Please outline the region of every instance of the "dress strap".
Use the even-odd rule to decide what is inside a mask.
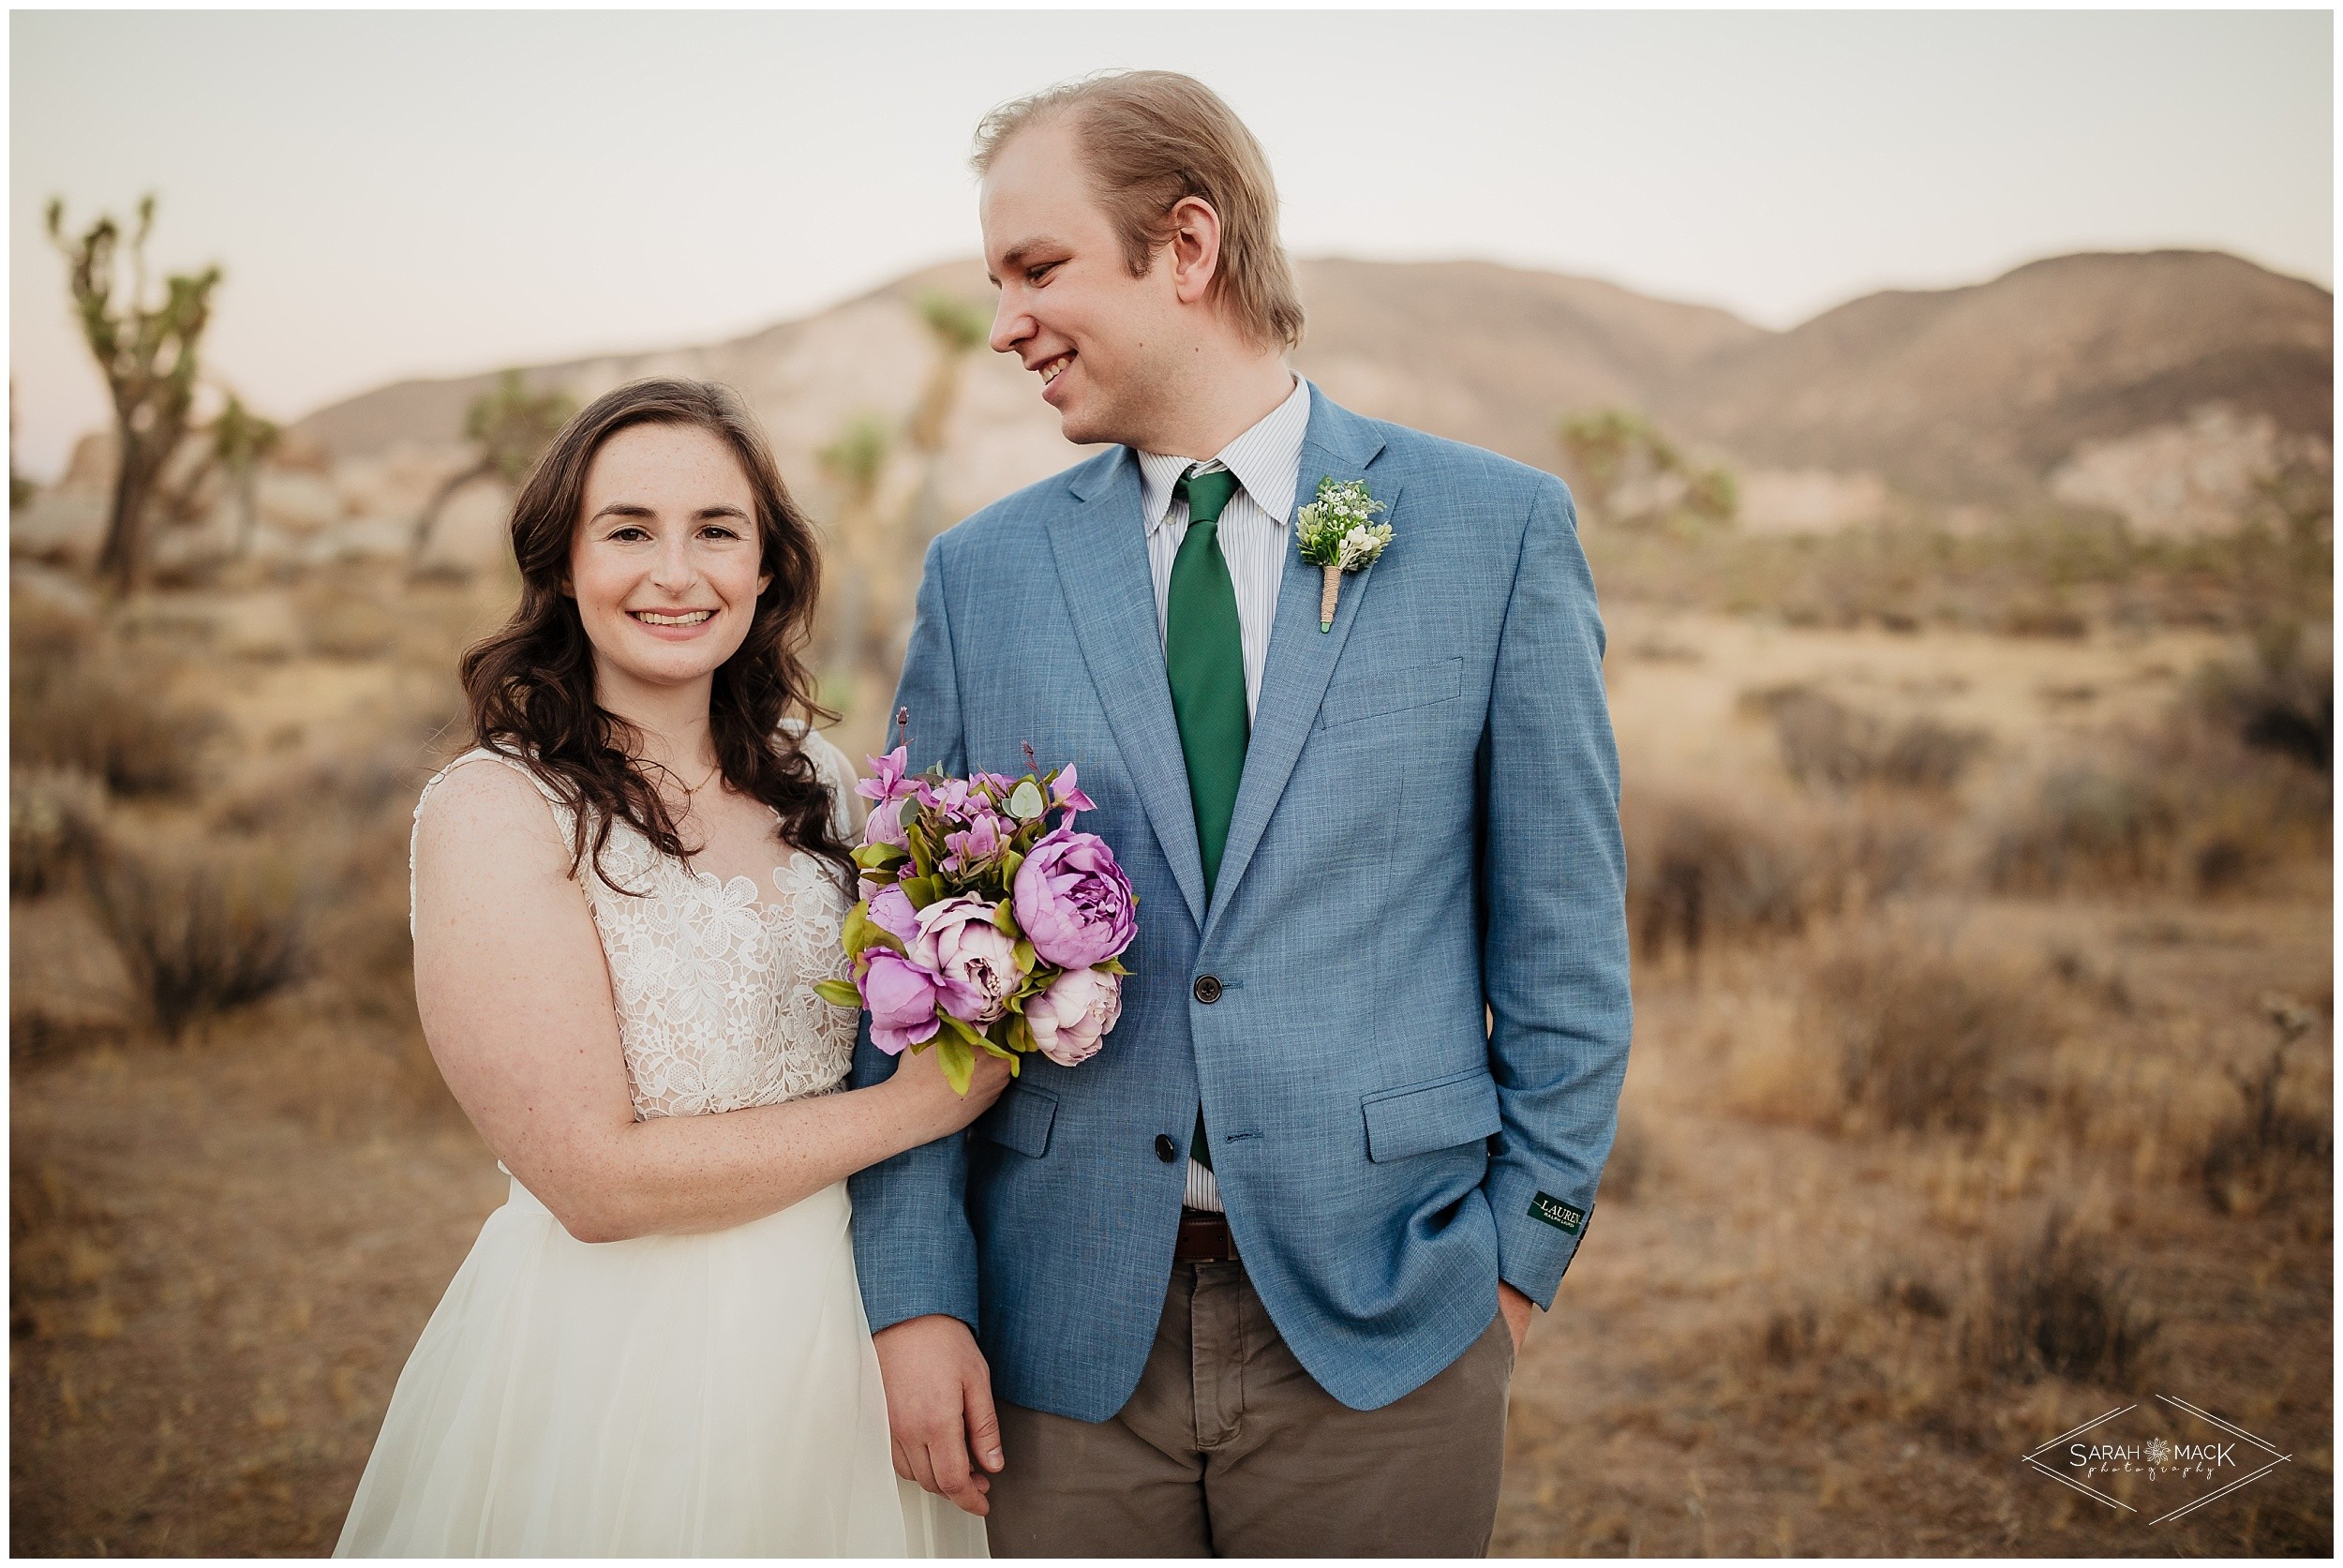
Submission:
[[[410,933],[411,942],[415,930],[415,859],[423,810],[434,789],[455,770],[467,765],[485,760],[498,762],[515,770],[530,781],[546,799],[557,825],[566,839],[574,833],[574,814],[556,790],[520,757],[485,747],[477,747],[449,761],[425,784],[414,809],[410,845]]]

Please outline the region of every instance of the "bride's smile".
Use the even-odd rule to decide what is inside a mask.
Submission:
[[[739,462],[722,440],[694,426],[646,424],[622,429],[604,441],[587,474],[581,521],[573,544],[570,589],[595,652],[598,684],[621,708],[647,688],[692,687],[707,681],[742,645],[771,575],[762,570],[754,496]]]

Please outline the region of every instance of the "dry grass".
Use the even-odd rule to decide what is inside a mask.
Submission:
[[[34,765],[82,771],[126,797],[182,795],[192,787],[201,749],[217,726],[209,715],[168,696],[179,663],[147,649],[127,649],[94,620],[21,597],[11,605],[10,715],[12,769]]]
[[[82,873],[99,841],[106,807],[104,785],[76,769],[37,767],[11,769],[9,786],[9,878],[12,896],[34,898],[64,888]]]
[[[2151,1354],[2161,1326],[2132,1273],[2112,1263],[2105,1242],[2075,1232],[2068,1217],[2054,1209],[2034,1236],[1997,1245],[1988,1262],[1983,1290],[1974,1306],[1963,1350],[1973,1363],[1999,1379],[2025,1381],[2047,1376],[2135,1390],[2156,1369]]]
[[[2317,1015],[2292,999],[2272,994],[2262,1002],[2278,1037],[2266,1056],[2249,1071],[2231,1067],[2227,1073],[2243,1103],[2210,1133],[2197,1162],[2197,1174],[2207,1200],[2221,1213],[2249,1216],[2300,1202],[2331,1199],[2332,1125],[2320,1112],[2322,1101],[2307,1102],[2290,1071],[2290,1055],[2318,1023]]]
[[[2237,644],[2216,673],[2185,679],[2200,647],[1807,634],[1679,618],[1664,638],[1623,636],[1619,694],[1639,1030],[1601,1217],[1517,1369],[1498,1548],[1505,1552],[1931,1554],[2322,1553],[2332,1539],[2325,1449],[2333,1234],[2323,1183],[2330,1017],[2322,773],[2270,737],[2307,684]],[[406,840],[414,791],[451,741],[453,653],[496,612],[486,585],[389,583],[340,567],[280,585],[224,576],[82,629],[92,681],[147,680],[179,763],[168,789],[20,758],[12,790],[14,1544],[55,1554],[319,1552],[329,1547],[405,1351],[504,1184],[441,1087],[415,1023],[406,927]],[[2097,1516],[2015,1469],[2014,1456],[2104,1409],[2112,1389],[2179,1370],[2191,1395],[2295,1444],[2297,1465],[2156,1536]],[[267,994],[209,1013],[174,1046],[97,914],[103,844],[142,868],[196,866],[287,902],[310,965]],[[2140,832],[2137,866],[2079,827],[2055,827],[2066,872],[1990,876],[1988,848],[2037,809],[2048,773],[2065,766],[2161,788],[2178,825]],[[1735,718],[1737,694],[1796,687],[1838,708],[1840,732],[1786,742],[1779,709]],[[2247,835],[2244,872],[2207,882],[2196,860],[2216,831]],[[2084,573],[2034,595],[2104,612],[2108,583]],[[2303,998],[2275,1068],[2267,993]],[[2108,696],[2035,706],[2034,692],[2087,679]],[[2162,661],[2170,679],[2126,686],[2129,668]]]
[[[2021,977],[1963,961],[1906,931],[1892,929],[1855,934],[1814,964],[1808,982],[1817,1034],[1836,1053],[1835,1091],[1840,1106],[1865,1113],[1882,1127],[1976,1132],[1994,1109],[2040,1094],[2023,1075],[2021,1064],[2042,1059],[2047,1044],[2044,1016]]]
[[[218,851],[213,848],[156,851],[113,844],[98,854],[88,884],[93,907],[125,963],[144,1011],[160,1037],[176,1041],[193,1025],[280,992],[298,979],[311,958],[307,938],[315,892],[304,884],[297,868],[276,856]]]
[[[1844,790],[1866,784],[1944,793],[1953,791],[1988,741],[1979,730],[1949,726],[1923,714],[1894,724],[1861,712],[1801,683],[1744,693],[1742,706],[1772,720],[1784,771],[1800,785]]]

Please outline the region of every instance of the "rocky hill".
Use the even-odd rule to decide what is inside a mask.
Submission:
[[[2281,448],[2325,441],[2332,425],[2333,296],[2325,290],[2218,252],[2163,251],[2140,254],[2079,254],[2037,261],[1980,286],[1936,291],[1887,291],[1861,297],[1791,330],[1725,345],[1667,382],[1653,401],[1670,424],[1760,467],[1875,471],[1903,492],[1941,503],[2022,506],[2052,491],[2085,500],[2091,474],[2125,447],[2147,451],[2177,432],[2218,444],[2225,433],[2276,459]]]
[[[2052,504],[2120,513],[2141,530],[2186,532],[2232,527],[2261,476],[2289,462],[2331,467],[2333,295],[2221,253],[2166,251],[2055,257],[1969,288],[1875,292],[1777,334],[1717,309],[1653,299],[1608,283],[1478,262],[1394,263],[1317,259],[1299,265],[1310,326],[1295,365],[1349,406],[1556,468],[1558,417],[1604,406],[1642,411],[1680,444],[1736,470],[1747,528],[1810,530],[1891,515],[2021,514]],[[901,441],[938,360],[916,305],[933,291],[989,304],[991,290],[973,261],[929,268],[828,309],[721,344],[588,358],[528,368],[529,379],[586,398],[630,379],[664,371],[710,377],[739,387],[769,427],[790,482],[826,515],[843,500],[818,455],[857,421],[874,420],[899,434],[871,504],[889,516],[913,506],[938,524],[1080,459],[1015,362],[977,349],[965,358],[941,448],[932,458]],[[392,551],[440,477],[464,467],[463,411],[494,380],[491,366],[472,377],[397,382],[314,412],[295,426],[292,458],[262,483],[263,545],[310,554]],[[70,555],[96,525],[106,462],[99,453],[15,520],[16,549]],[[501,493],[484,485],[449,510],[440,548],[480,560],[500,552]]]

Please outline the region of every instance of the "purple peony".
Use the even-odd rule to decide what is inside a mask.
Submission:
[[[884,844],[906,849],[908,844],[902,819],[904,805],[902,799],[881,799],[873,805],[866,819],[863,841],[866,845]]]
[[[1012,889],[1014,914],[1022,931],[1041,959],[1068,970],[1084,969],[1121,954],[1135,935],[1135,899],[1129,884],[1103,840],[1062,827],[1042,838],[1020,865]]]
[[[872,1044],[891,1055],[933,1038],[938,1030],[937,1011],[938,989],[933,976],[883,947],[870,950],[858,988],[872,1018]]]
[[[918,933],[918,913],[899,886],[887,885],[869,897],[867,918],[871,922],[902,941],[907,948],[917,940]]]
[[[937,902],[919,913],[917,936],[910,948],[911,960],[938,978],[940,1007],[963,1022],[981,1026],[998,1020],[1029,971],[1016,960],[1015,940],[992,924],[996,906],[972,897],[961,896]]]
[[[1070,1068],[1097,1052],[1101,1037],[1114,1026],[1120,1012],[1120,977],[1096,968],[1068,970],[1043,992],[1025,1002],[1024,1015],[1040,1052],[1054,1063]]]

